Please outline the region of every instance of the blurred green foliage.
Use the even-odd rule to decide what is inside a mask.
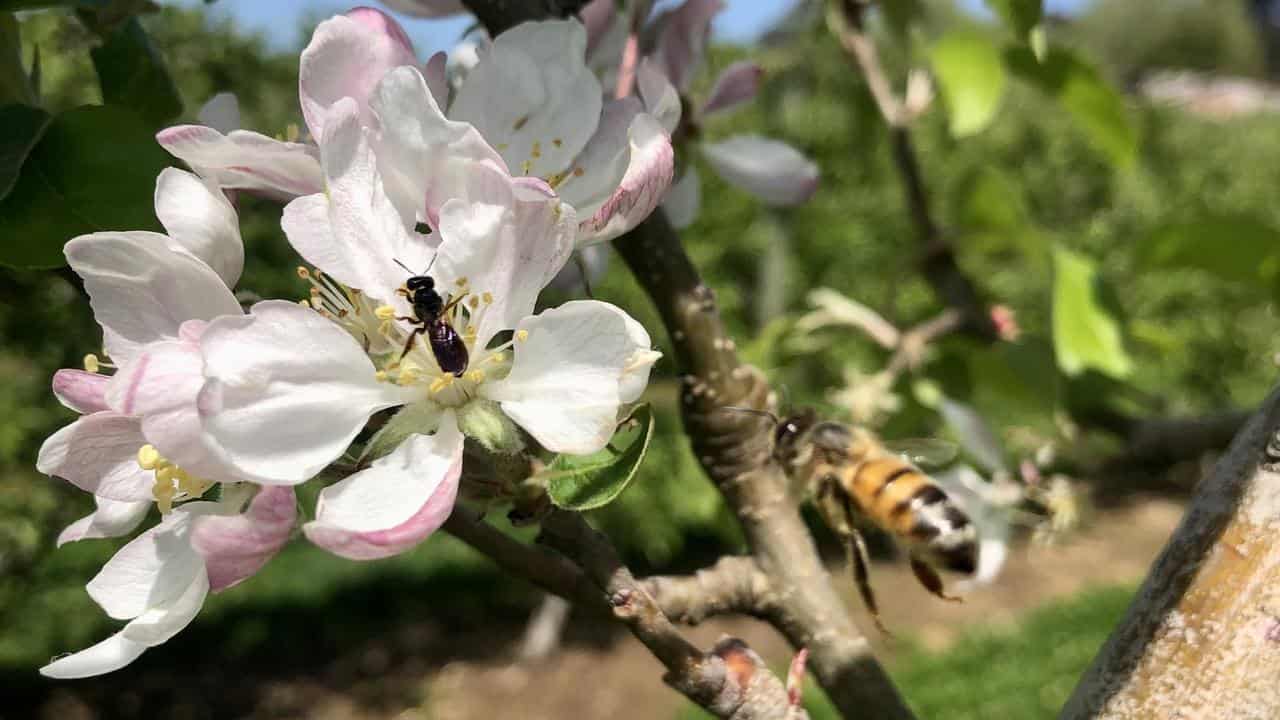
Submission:
[[[1047,437],[1056,433],[1054,411],[1098,396],[1096,376],[1068,383],[1054,369],[1050,260],[1054,246],[1088,259],[1119,305],[1133,404],[1145,413],[1192,412],[1257,403],[1275,378],[1275,270],[1245,278],[1222,269],[1253,268],[1280,226],[1280,125],[1267,115],[1214,122],[1125,100],[1140,141],[1132,166],[1118,171],[1079,122],[1026,84],[1011,83],[986,129],[956,141],[939,106],[922,117],[913,133],[936,213],[958,248],[960,263],[995,300],[1013,308],[1024,333],[1021,342],[982,348],[958,337],[942,343],[926,372],[952,397],[968,402],[1007,436],[1027,427]],[[799,344],[789,326],[812,288],[833,287],[905,327],[934,315],[940,308],[914,269],[919,252],[882,125],[863,84],[831,38],[817,27],[802,26],[780,44],[752,53],[768,70],[761,100],[703,128],[711,140],[746,130],[786,139],[817,160],[822,169],[822,190],[800,209],[771,210],[725,185],[704,165],[703,214],[684,236],[689,253],[705,275],[744,357],[769,372],[791,405],[815,404],[838,416],[827,395],[850,369],[872,373],[884,363],[884,352],[856,332],[823,330],[817,349]],[[0,668],[32,669],[57,652],[83,647],[111,627],[82,589],[115,545],[109,542],[78,543],[54,553],[53,537],[92,505],[84,494],[34,472],[34,456],[43,438],[72,418],[49,394],[46,381],[57,367],[74,367],[101,342],[85,302],[66,273],[0,271],[0,457]],[[649,394],[657,425],[641,474],[620,500],[592,515],[640,569],[678,567],[742,543],[734,523],[692,456],[680,426],[670,347],[651,304],[617,261],[594,294],[634,312],[664,351]],[[167,7],[144,22],[180,91],[187,121],[214,92],[233,91],[239,98],[245,126],[276,135],[298,121],[295,54],[268,53],[264,42],[194,11]],[[1185,38],[1242,32],[1226,12],[1197,23],[1167,19],[1198,3],[1142,2],[1146,15],[1121,16],[1120,1],[1100,3],[1068,28],[1049,27],[1051,40],[1073,44],[1117,77],[1165,62],[1246,71],[1256,67],[1257,52],[1247,39],[1206,41],[1190,60],[1159,48],[1182,48]],[[348,563],[297,542],[253,581],[213,601],[197,627],[213,627],[225,608],[319,606],[364,583],[406,580],[425,586],[443,566],[473,571],[482,561],[445,538],[405,557],[373,564]],[[95,39],[63,13],[37,13],[21,21],[26,62],[39,47],[42,104],[53,112],[100,100],[89,52]],[[241,287],[263,297],[298,297],[306,292],[292,271],[298,261],[279,231],[280,207],[242,194],[239,199],[248,262]],[[908,403],[885,432],[922,436],[938,431],[939,419],[898,387]],[[1188,238],[1220,249],[1221,266],[1177,261]],[[893,78],[925,61],[886,36],[887,60]],[[742,49],[719,48],[694,95],[705,92],[717,70],[744,56]],[[903,672],[920,710],[932,709],[927,683]],[[1248,218],[1249,242],[1235,243],[1239,225],[1204,218]],[[1126,33],[1156,48],[1127,56]],[[945,32],[957,16],[943,12],[926,29]],[[978,26],[998,45],[1009,33]],[[695,152],[685,151],[680,161],[700,163]]]

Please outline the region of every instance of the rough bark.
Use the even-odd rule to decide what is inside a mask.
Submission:
[[[1280,594],[1280,474],[1274,464],[1280,457],[1280,391],[1275,391],[1237,436],[1208,477],[1201,482],[1183,521],[1164,549],[1126,614],[1076,688],[1061,715],[1062,720],[1152,718],[1280,718]]]

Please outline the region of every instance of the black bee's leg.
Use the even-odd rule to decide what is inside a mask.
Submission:
[[[855,581],[864,603],[877,629],[886,636],[893,637],[883,624],[869,579],[869,554],[864,539],[856,528],[850,528],[846,545],[850,561],[853,567]]]
[[[963,602],[962,598],[945,593],[943,581],[935,569],[927,563],[913,555],[910,559],[910,564],[913,572],[918,580],[929,592],[942,599],[953,602]]]
[[[425,332],[426,328],[425,325],[417,327],[412,331],[405,344],[401,355],[399,359],[403,360],[412,347],[418,336]]]
[[[451,298],[449,302],[443,307],[439,314],[439,317],[443,318],[469,294],[465,292],[455,297]]]

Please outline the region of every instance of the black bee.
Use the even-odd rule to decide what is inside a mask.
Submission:
[[[453,298],[447,305],[436,290],[433,278],[426,275],[415,275],[411,275],[397,292],[407,298],[412,305],[414,317],[398,317],[397,319],[415,324],[415,328],[408,338],[401,355],[401,360],[407,354],[420,334],[426,334],[433,353],[441,370],[459,377],[463,376],[468,364],[469,354],[464,341],[446,318],[447,314],[465,295]]]

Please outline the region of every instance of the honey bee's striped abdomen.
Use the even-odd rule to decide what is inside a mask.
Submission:
[[[854,472],[852,492],[863,511],[882,527],[908,542],[919,554],[942,567],[962,573],[972,573],[976,560],[976,532],[968,517],[958,509],[936,482],[909,464],[896,457],[880,457],[862,463]]]

